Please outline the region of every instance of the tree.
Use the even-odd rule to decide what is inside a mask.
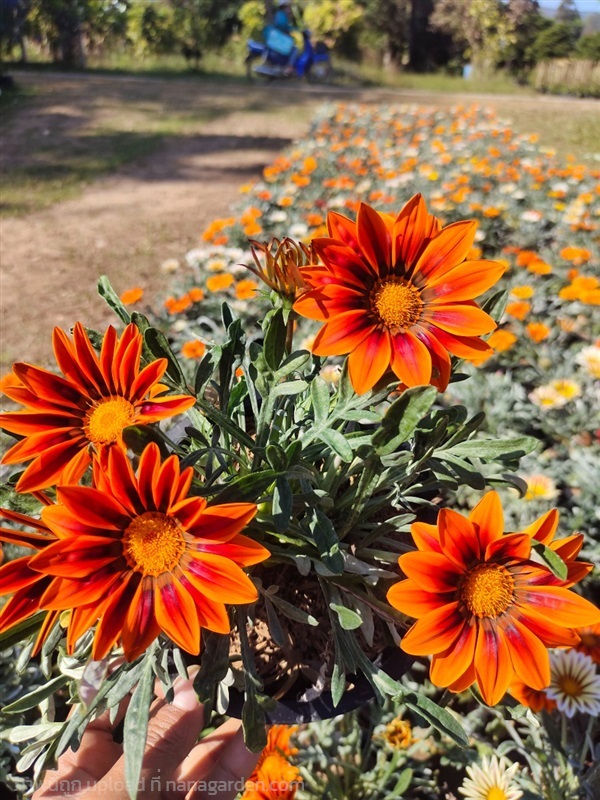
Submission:
[[[306,26],[316,37],[327,41],[328,45],[333,47],[342,35],[347,33],[363,16],[363,9],[353,0],[313,0],[305,5],[303,15],[303,21]]]
[[[379,36],[384,44],[383,49],[383,63],[398,67],[402,64],[408,48],[410,4],[410,0],[368,0],[365,5],[363,23],[364,27]]]
[[[19,46],[21,51],[21,61],[26,62],[27,58],[25,42],[25,26],[27,14],[29,9],[27,0],[0,0],[0,56],[4,53],[10,53],[15,46]]]
[[[500,0],[439,0],[431,17],[431,24],[435,29],[449,34],[457,44],[462,44],[464,57],[471,60],[476,71],[485,73],[495,68],[501,58],[501,53],[515,40],[515,21],[508,16],[506,5]]]
[[[578,10],[575,4],[574,0],[562,0],[558,8],[554,19],[556,23],[581,23],[581,18]]]
[[[535,62],[532,56],[532,47],[540,32],[553,25],[552,21],[541,14],[537,0],[509,0],[507,7],[507,15],[514,33],[512,40],[502,54],[502,64],[514,74],[523,78],[525,73],[534,66]]]
[[[579,29],[571,23],[555,23],[541,32],[533,43],[529,56],[536,63],[543,60],[557,58],[566,58],[573,55],[579,34]]]
[[[594,61],[600,61],[600,31],[592,34],[581,37],[578,41],[575,49],[575,53],[578,58],[587,59]]]

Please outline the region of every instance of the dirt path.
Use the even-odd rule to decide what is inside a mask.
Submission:
[[[2,268],[0,319],[2,373],[14,359],[45,363],[51,357],[50,336],[54,324],[68,329],[78,318],[91,327],[101,327],[114,318],[96,294],[97,277],[106,272],[119,292],[135,286],[143,287],[150,302],[166,290],[170,279],[160,271],[160,264],[170,256],[180,260],[212,219],[226,215],[238,198],[240,185],[258,179],[264,166],[293,139],[304,134],[316,106],[325,100],[336,98],[377,101],[393,97],[394,102],[475,102],[476,97],[429,97],[414,93],[356,92],[196,83],[191,81],[89,76],[37,75],[23,73],[17,80],[27,88],[36,88],[33,100],[17,111],[4,128],[1,152],[5,168],[25,157],[28,142],[47,135],[67,148],[77,146],[76,135],[84,135],[92,122],[129,114],[134,125],[157,114],[180,115],[181,129],[154,153],[90,184],[78,197],[22,217],[1,218],[0,261]]]

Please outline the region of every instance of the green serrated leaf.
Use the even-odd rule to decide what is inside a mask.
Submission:
[[[139,682],[134,691],[125,716],[123,734],[123,743],[125,767],[125,784],[131,800],[136,800],[138,790],[143,758],[146,744],[150,707],[153,695],[154,675],[151,652],[148,652],[144,663]]]
[[[99,279],[97,287],[98,292],[101,296],[125,324],[129,324],[131,320],[130,314],[128,312],[119,297],[114,290],[107,276],[103,275]]]
[[[342,605],[334,603],[330,603],[330,608],[335,611],[338,617],[341,627],[346,630],[354,630],[360,627],[363,621],[361,617],[357,612]]]
[[[540,542],[532,540],[532,549],[540,556],[544,563],[552,572],[556,577],[563,581],[567,579],[568,575],[568,566],[558,554],[549,547]]]

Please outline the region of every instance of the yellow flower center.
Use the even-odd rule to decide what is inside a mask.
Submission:
[[[134,407],[129,401],[122,397],[115,397],[100,401],[87,415],[84,428],[88,438],[92,443],[101,445],[113,443],[125,428],[133,424],[135,411]]]
[[[414,286],[392,279],[385,281],[378,285],[372,297],[372,303],[373,309],[385,325],[391,328],[409,328],[417,322],[422,312],[424,305],[419,290]]]
[[[483,563],[475,566],[465,574],[460,589],[460,597],[469,611],[477,617],[496,617],[502,614],[509,606],[513,599],[514,580],[505,568],[499,565]]]
[[[131,568],[146,575],[157,576],[163,573],[172,571],[179,562],[186,549],[186,544],[182,530],[174,518],[159,512],[147,512],[134,518],[124,532],[123,541],[124,555]]]
[[[572,697],[579,697],[583,692],[583,686],[578,680],[571,675],[563,675],[559,677],[557,682],[559,687],[563,694]]]
[[[490,789],[485,796],[485,800],[507,800],[507,795],[505,791],[499,787],[495,786]]]

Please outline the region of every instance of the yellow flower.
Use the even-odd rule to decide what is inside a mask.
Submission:
[[[410,723],[400,717],[395,717],[386,727],[382,735],[388,744],[394,749],[406,749],[413,743],[414,739],[412,735],[412,729]]]
[[[548,476],[536,473],[524,478],[527,484],[527,491],[525,495],[525,500],[529,501],[536,500],[553,500],[557,497],[559,493],[556,487],[554,480]]]
[[[581,395],[581,387],[577,382],[567,379],[556,379],[558,380],[551,381],[549,385],[560,395],[568,400],[570,400]]]
[[[543,385],[532,391],[529,395],[530,401],[539,407],[548,409],[559,408],[565,405],[569,401],[560,394],[551,385]]]
[[[510,290],[510,294],[522,300],[526,300],[531,298],[534,293],[534,288],[528,285],[518,285],[520,286],[515,286]]]

